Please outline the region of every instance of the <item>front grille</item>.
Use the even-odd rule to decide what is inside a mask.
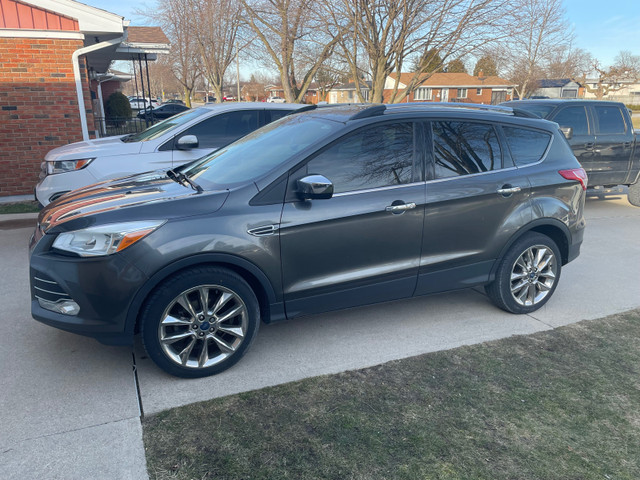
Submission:
[[[54,303],[61,300],[69,300],[71,299],[70,295],[65,292],[60,285],[48,276],[40,272],[35,272],[33,279],[33,286],[35,298],[40,298]]]

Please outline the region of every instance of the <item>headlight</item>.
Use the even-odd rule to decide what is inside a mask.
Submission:
[[[48,175],[61,173],[78,170],[84,168],[90,164],[95,158],[88,158],[86,159],[70,160],[60,161],[46,162],[47,173]]]
[[[53,244],[53,248],[75,253],[84,257],[109,255],[124,250],[160,227],[165,221],[139,221],[111,224],[63,233],[56,238]]]

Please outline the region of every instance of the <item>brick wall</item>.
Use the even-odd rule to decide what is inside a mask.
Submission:
[[[30,194],[38,180],[40,165],[46,153],[54,147],[82,140],[81,127],[72,64],[72,53],[83,46],[83,40],[11,38],[0,38],[0,127],[0,196]],[[91,104],[86,67],[81,60],[81,72],[83,76],[85,103],[89,114]],[[89,130],[93,130],[93,117],[90,113],[88,120]]]
[[[479,95],[476,87],[467,87],[467,97],[458,99],[458,87],[453,88],[448,88],[448,102],[457,101],[467,103],[484,104],[488,105],[491,104],[493,88],[481,88]],[[442,101],[442,88],[432,88],[432,97],[430,101],[437,102]],[[415,100],[415,91],[408,95],[408,101],[406,97],[402,102],[426,101],[430,100]],[[387,89],[383,93],[384,102],[389,102],[393,90]],[[513,99],[511,95],[507,95],[505,101]]]

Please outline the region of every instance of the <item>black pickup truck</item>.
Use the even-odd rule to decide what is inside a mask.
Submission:
[[[628,185],[628,200],[632,205],[640,206],[640,148],[638,134],[634,131],[629,111],[624,104],[609,101],[553,99],[523,100],[506,102],[502,105],[524,110],[559,124],[569,142],[576,157],[588,174],[588,187],[602,187],[609,188],[619,185]]]

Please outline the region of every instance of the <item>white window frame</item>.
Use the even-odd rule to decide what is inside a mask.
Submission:
[[[467,98],[468,93],[468,89],[466,88],[457,88],[457,97],[455,98]]]
[[[480,96],[481,94],[482,96],[482,88],[477,88],[476,91],[476,95]]]
[[[415,91],[414,96],[414,100],[421,100],[423,101],[428,100],[428,101],[432,100],[432,89],[428,87],[418,87]]]

